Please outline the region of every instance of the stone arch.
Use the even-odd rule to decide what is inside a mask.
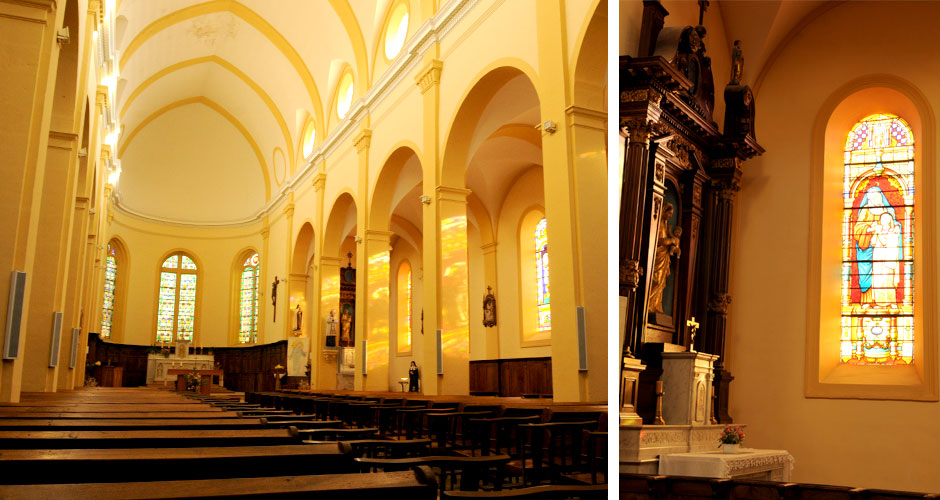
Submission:
[[[388,156],[383,163],[373,188],[370,209],[368,213],[370,220],[369,229],[388,230],[392,214],[394,210],[393,202],[401,182],[400,175],[405,167],[411,162],[417,162],[418,168],[422,169],[417,148],[412,142],[395,148]],[[419,185],[422,177],[419,177]]]

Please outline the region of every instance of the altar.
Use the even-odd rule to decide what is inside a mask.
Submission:
[[[702,477],[776,481],[783,482],[789,481],[794,459],[786,450],[768,450],[744,448],[735,453],[724,453],[720,450],[704,452],[666,454],[660,456],[658,472],[661,475],[672,475]]]
[[[196,370],[211,370],[215,369],[213,355],[189,355],[184,358],[180,358],[173,356],[165,357],[161,354],[149,354],[148,359],[146,384],[174,382],[174,384],[177,377],[168,373],[169,369],[179,369],[191,371]]]

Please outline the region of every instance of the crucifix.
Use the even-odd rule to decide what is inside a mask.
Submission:
[[[272,283],[272,297],[271,297],[273,309],[273,322],[277,323],[276,322],[277,314],[276,315],[277,292],[277,288],[280,280],[275,275],[275,279]]]
[[[690,329],[691,333],[691,337],[689,349],[689,352],[696,352],[694,348],[694,342],[695,336],[700,325],[695,319],[694,315],[691,319],[686,322],[686,326]]]
[[[709,0],[698,0],[699,8],[699,19],[698,24],[703,26],[704,15],[709,5]]]

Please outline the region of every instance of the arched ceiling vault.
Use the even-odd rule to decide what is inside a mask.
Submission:
[[[121,21],[121,35],[115,40],[118,64],[115,73],[106,77],[117,82],[116,108],[120,110],[121,134],[116,147],[124,174],[116,192],[125,207],[154,205],[134,202],[129,189],[122,193],[121,184],[135,185],[139,197],[142,172],[162,168],[148,159],[160,157],[161,149],[176,146],[152,139],[134,140],[159,121],[164,130],[173,130],[166,120],[180,120],[192,113],[170,112],[198,103],[225,120],[206,119],[205,123],[229,124],[235,129],[199,130],[192,139],[210,144],[240,138],[259,170],[252,182],[264,187],[265,204],[283,185],[286,176],[274,173],[276,148],[287,158],[288,177],[297,171],[303,121],[295,118],[305,112],[314,121],[318,143],[330,134],[327,112],[334,89],[330,88],[330,67],[348,63],[354,73],[356,99],[368,93],[371,85],[370,63],[375,57],[365,43],[381,37],[376,19],[385,18],[388,0],[357,0],[354,7],[349,1],[259,0],[116,0],[116,15]],[[218,177],[228,175],[223,166],[181,165],[175,172],[219,167]],[[239,193],[219,190],[206,195],[239,198]],[[161,220],[173,219],[162,213],[140,213]],[[264,204],[252,209],[259,214]]]

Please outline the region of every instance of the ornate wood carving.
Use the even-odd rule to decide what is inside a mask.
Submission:
[[[620,293],[626,300],[624,355],[641,357],[647,368],[640,376],[637,411],[646,419],[650,416],[653,384],[661,369],[657,353],[662,351],[663,341],[689,347],[691,341],[682,325],[691,317],[703,318],[695,348],[723,356],[726,324],[731,297],[728,286],[731,261],[731,231],[736,193],[741,189],[742,161],[763,153],[754,132],[755,103],[752,91],[739,80],[744,58],[738,43],[730,82],[725,88],[725,126],[720,132],[713,119],[715,92],[711,64],[706,48],[707,32],[704,26],[667,26],[668,13],[657,0],[645,0],[638,57],[623,56],[620,67],[620,128],[627,139],[622,190],[620,226]],[[671,321],[648,324],[647,305],[667,179],[678,187],[681,232],[679,250],[682,256],[674,272],[675,297]],[[720,358],[715,368],[716,414],[721,422],[731,421],[727,413],[728,385],[733,378]]]

